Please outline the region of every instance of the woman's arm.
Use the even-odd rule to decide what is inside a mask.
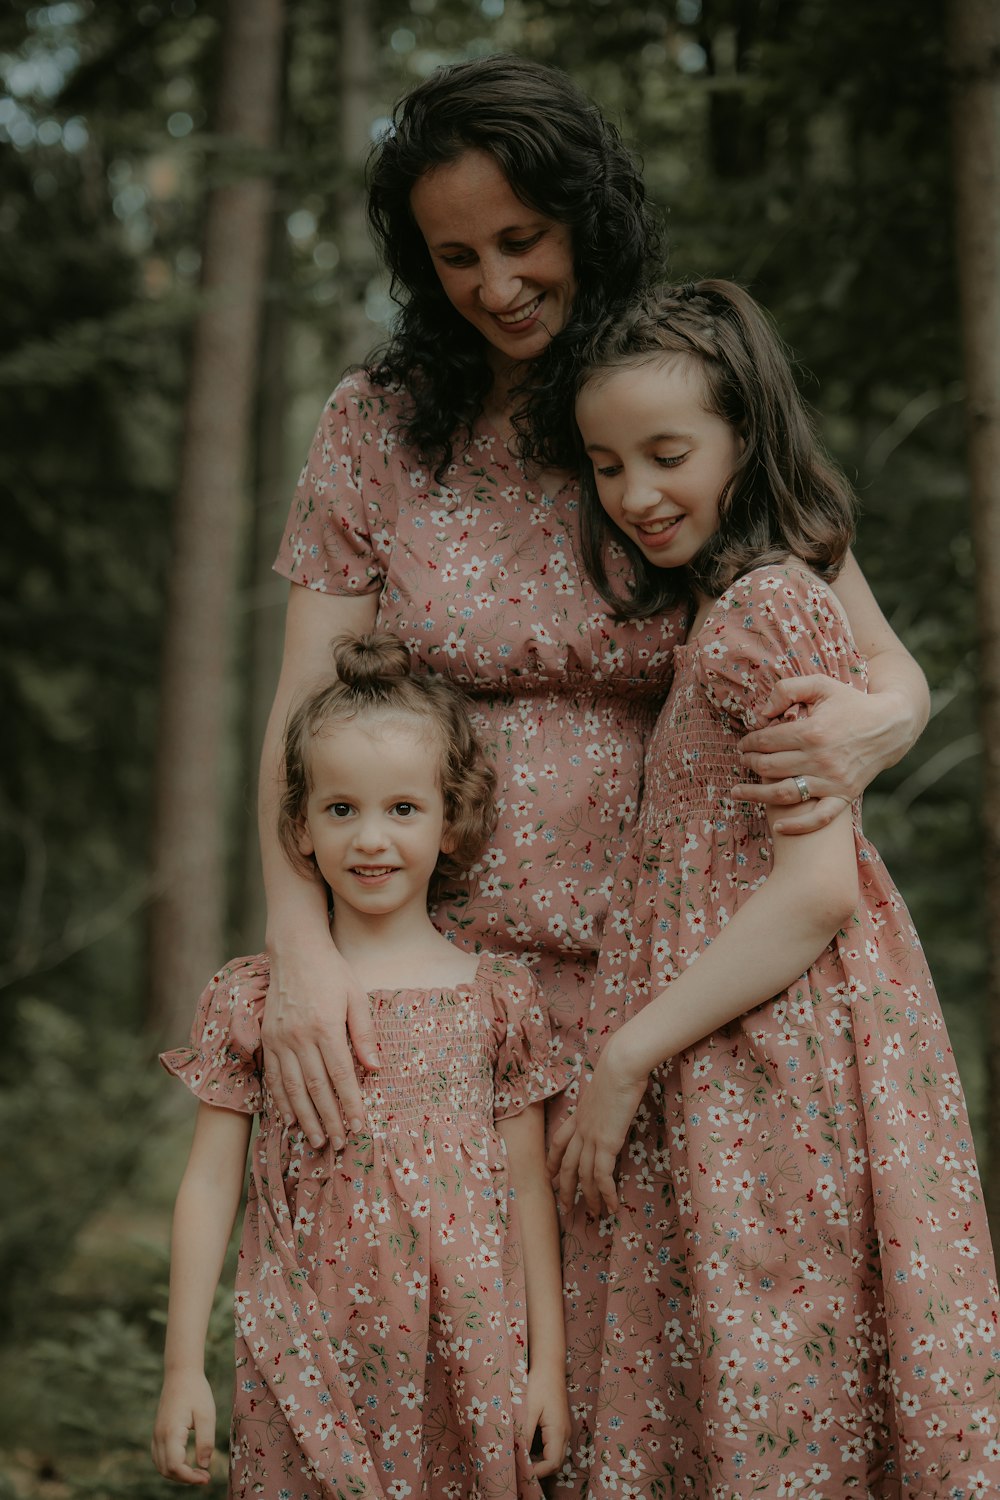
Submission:
[[[188,1484],[207,1484],[215,1437],[215,1404],[204,1370],[204,1352],[209,1319],[232,1228],[241,1198],[252,1119],[249,1115],[200,1102],[191,1149],[176,1201],[173,1222],[168,1316],[164,1357],[164,1378],[151,1447],[155,1465],[166,1477]],[[188,1433],[194,1431],[195,1467],[187,1462]]]
[[[545,1163],[543,1103],[530,1104],[518,1115],[499,1120],[496,1125],[506,1144],[522,1239],[527,1303],[528,1345],[528,1377],[524,1408],[524,1435],[530,1444],[536,1431],[541,1432],[542,1456],[532,1465],[539,1478],[556,1472],[563,1463],[571,1431],[566,1382],[565,1337],[559,1234],[555,1199]]]
[[[363,1122],[363,1107],[347,1036],[348,1028],[357,1058],[367,1067],[377,1066],[367,998],[330,938],[325,887],[294,868],[279,844],[277,812],[283,785],[282,744],[288,714],[318,682],[333,675],[332,639],[373,629],[376,620],[377,596],[338,596],[292,584],[288,602],[282,668],[264,740],[260,774],[259,813],[261,856],[268,912],[266,942],[271,964],[271,978],[262,1027],[266,1073],[275,1101],[287,1124],[297,1120],[313,1146],[322,1146],[326,1132],[339,1150],[344,1141],[345,1119],[354,1130]]]
[[[844,802],[856,798],[879,772],[897,761],[907,752],[928,722],[929,698],[925,676],[887,623],[854,557],[850,554],[834,588],[847,614],[858,649],[868,658],[870,691],[867,697],[825,675],[783,679],[776,687],[766,708],[775,722],[746,736],[740,746],[746,766],[762,778],[763,786],[740,785],[734,788],[736,798],[756,800],[785,811],[775,830],[786,834],[809,833],[829,822]],[[813,799],[804,805],[792,778],[805,777]],[[792,704],[804,705],[806,712],[792,721],[778,722]]]
[[[573,1203],[578,1181],[589,1209],[599,1214],[602,1199],[609,1212],[616,1211],[615,1163],[654,1067],[691,1046],[740,1015],[780,993],[804,973],[849,918],[857,903],[856,853],[850,812],[842,805],[834,821],[806,838],[773,837],[773,871],[708,945],[701,949],[695,962],[607,1041],[590,1082],[582,1088],[578,1110],[556,1131],[549,1157],[549,1170],[558,1174],[560,1200],[567,1209]]]

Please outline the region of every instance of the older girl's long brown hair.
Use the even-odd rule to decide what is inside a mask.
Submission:
[[[732,479],[720,501],[720,528],[686,568],[664,570],[650,564],[636,545],[610,520],[600,503],[589,460],[581,457],[581,536],[584,565],[601,595],[620,619],[643,618],[690,599],[695,590],[714,598],[750,568],[794,556],[826,580],[836,578],[854,536],[856,497],[846,477],[826,455],[795,383],[788,353],[762,308],[737,284],[720,279],[654,289],[599,335],[585,359],[578,388],[624,367],[687,357],[703,372],[707,409],[727,422],[744,442]],[[617,543],[632,564],[632,586],[627,594],[620,593],[608,575],[608,543]]]

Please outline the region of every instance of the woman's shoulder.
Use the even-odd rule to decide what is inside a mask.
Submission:
[[[394,422],[405,416],[411,400],[405,388],[400,383],[380,383],[367,367],[356,367],[346,372],[335,387],[325,404],[325,413],[350,421],[387,417]]]

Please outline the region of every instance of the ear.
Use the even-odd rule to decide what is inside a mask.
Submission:
[[[315,849],[305,818],[300,817],[296,826],[296,840],[300,853],[307,858],[314,855]]]
[[[440,845],[440,852],[446,855],[452,855],[455,851],[458,841],[457,835],[451,827],[446,825],[443,832]]]

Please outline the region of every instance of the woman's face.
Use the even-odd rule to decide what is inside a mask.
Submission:
[[[495,368],[537,357],[568,321],[575,289],[571,229],[527,206],[514,192],[501,169],[488,154],[471,149],[452,162],[431,169],[418,180],[411,193],[411,207],[444,290],[453,307],[484,336],[491,350],[490,362]]]

